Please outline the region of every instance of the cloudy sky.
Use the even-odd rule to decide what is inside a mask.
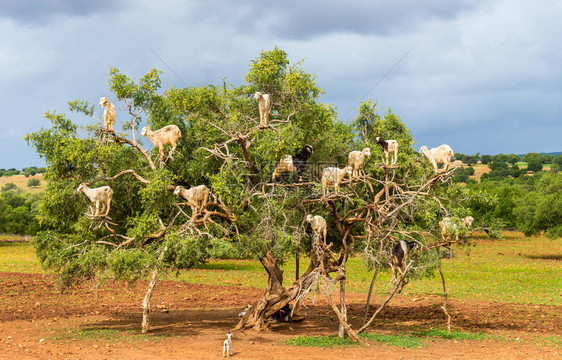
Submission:
[[[562,151],[562,1],[486,0],[337,1],[246,1],[98,0],[94,1],[48,0],[0,0],[0,89],[3,110],[0,119],[0,168],[42,166],[43,162],[23,140],[24,135],[48,125],[42,114],[49,109],[67,113],[67,101],[78,97],[96,104],[102,95],[114,99],[108,91],[107,77],[110,67],[117,67],[124,73],[137,79],[152,68],[163,70],[163,89],[188,84],[220,83],[225,76],[228,83],[240,84],[251,60],[277,45],[288,53],[292,62],[305,58],[303,66],[306,71],[317,75],[317,81],[327,94],[321,100],[337,107],[340,119],[349,120],[356,115],[356,103],[363,97],[377,99],[382,114],[389,107],[411,128],[418,145],[436,146],[447,142],[456,152],[490,154]],[[150,49],[154,50],[181,78],[176,77]],[[405,54],[409,54],[376,86],[372,88]],[[101,117],[102,109],[96,106],[96,115]]]

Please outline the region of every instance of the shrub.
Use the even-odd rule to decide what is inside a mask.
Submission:
[[[527,170],[530,171],[537,172],[542,170],[543,169],[543,165],[541,160],[540,159],[532,158],[528,163]]]

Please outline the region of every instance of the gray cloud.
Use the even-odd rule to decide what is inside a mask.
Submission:
[[[233,24],[240,33],[253,34],[277,38],[298,39],[309,39],[313,37],[337,33],[353,33],[365,35],[385,35],[407,32],[415,28],[422,22],[451,19],[464,12],[473,9],[477,6],[477,2],[469,0],[451,2],[435,0],[411,1],[352,1],[329,0],[263,2],[257,0],[241,3],[235,2],[226,4],[219,0],[213,0],[210,7],[206,1],[204,7],[214,9],[208,12],[207,17],[219,17],[225,21]]]
[[[0,0],[0,18],[5,18],[14,20],[18,22],[44,24],[52,21],[58,16],[86,16],[102,12],[114,11],[118,1],[104,0],[87,1],[65,0],[19,0],[15,1],[9,0]]]
[[[95,103],[102,96],[113,97],[106,82],[110,66],[115,66],[125,74],[137,79],[152,68],[163,69],[162,89],[183,85],[146,46],[150,46],[188,84],[220,83],[225,76],[229,84],[240,85],[251,60],[277,45],[288,53],[292,62],[305,58],[303,69],[317,76],[317,82],[325,91],[322,101],[335,105],[343,121],[356,116],[355,103],[364,95],[378,100],[381,115],[389,107],[411,128],[418,145],[436,146],[444,142],[463,153],[561,151],[562,85],[562,24],[562,3],[553,0],[533,5],[524,0],[445,2],[355,2],[351,5],[335,2],[277,2],[264,5],[255,1],[239,4],[228,1],[168,1],[130,0],[110,2],[111,11],[106,11],[106,3],[95,2],[77,9],[65,8],[65,2],[40,2],[31,10],[1,2],[0,31],[4,36],[0,49],[0,95],[3,100],[0,139],[0,168],[38,165],[42,162],[23,140],[23,135],[48,125],[41,115],[47,110],[67,111],[66,100],[80,98]],[[371,92],[366,93],[386,71],[415,44],[415,50]],[[125,117],[125,113],[118,113],[118,125]]]

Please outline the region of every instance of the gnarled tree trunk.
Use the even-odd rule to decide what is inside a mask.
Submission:
[[[309,276],[312,272],[320,267],[320,257],[313,255],[321,253],[314,250],[315,246],[313,246],[311,261],[308,269],[300,278],[287,287],[283,287],[283,271],[279,267],[276,260],[270,252],[266,253],[260,260],[268,274],[268,285],[263,297],[253,304],[251,310],[240,321],[234,329],[253,329],[258,331],[267,329],[267,318],[278,311],[298,296],[301,290],[309,288],[313,283],[317,281],[317,277],[313,276]]]

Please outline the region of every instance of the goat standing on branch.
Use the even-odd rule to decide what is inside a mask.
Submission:
[[[396,165],[397,161],[398,146],[398,142],[395,140],[385,140],[380,137],[376,137],[376,142],[381,148],[385,158],[381,154],[381,159],[384,165],[389,165]],[[391,156],[391,163],[389,164],[389,153]]]
[[[319,239],[323,239],[324,245],[326,242],[327,228],[327,224],[325,219],[322,216],[318,215],[312,216],[314,215],[308,214],[306,217],[306,221],[310,223],[317,242],[321,240]]]
[[[191,188],[187,190],[182,186],[177,186],[172,194],[179,196],[186,200],[192,211],[192,219],[195,219],[198,214],[203,211],[207,204],[210,193],[210,189],[204,185],[200,185]]]
[[[147,136],[155,146],[159,149],[160,159],[162,162],[164,159],[164,146],[168,144],[172,146],[168,156],[171,159],[173,159],[173,154],[176,148],[177,143],[181,136],[181,131],[178,126],[174,125],[169,125],[153,132],[148,126],[143,128],[141,132],[141,136]]]
[[[445,217],[438,223],[441,229],[441,233],[443,241],[448,241],[449,236],[455,236],[455,241],[459,241],[459,236],[462,230],[459,226],[460,224],[453,218]],[[462,219],[462,224],[467,230],[471,227],[474,220],[473,216],[468,216]]]
[[[260,121],[259,128],[267,128],[269,125],[269,114],[271,110],[271,103],[270,96],[261,92],[257,92],[254,94],[254,98],[258,103],[259,110],[260,116]]]
[[[436,148],[429,149],[425,145],[420,148],[420,153],[426,157],[433,167],[436,174],[439,173],[437,163],[444,163],[444,168],[442,172],[447,172],[450,166],[451,160],[454,155],[452,148],[448,144],[444,144]]]
[[[335,167],[328,167],[323,169],[321,181],[323,191],[325,196],[327,195],[328,191],[328,186],[333,185],[336,193],[338,192],[339,186],[346,174],[352,175],[352,166],[347,166],[342,169]]]
[[[393,281],[396,281],[397,277],[397,272],[399,272],[401,277],[403,273],[404,266],[411,250],[417,248],[418,244],[414,241],[409,241],[403,240],[396,244],[392,250],[391,259],[391,264],[393,276]]]
[[[110,209],[110,205],[112,197],[113,191],[109,186],[104,186],[97,188],[89,188],[85,182],[79,185],[76,191],[79,192],[83,192],[95,205],[95,212],[93,212],[93,216],[100,216],[102,211],[106,210],[103,216],[107,216]],[[100,203],[102,203],[102,208],[100,212]]]
[[[103,108],[104,108],[103,118],[104,122],[104,126],[107,131],[114,131],[114,125],[116,121],[116,113],[114,104],[110,103],[107,97],[101,97],[100,100],[99,105]]]
[[[364,175],[363,169],[365,158],[371,156],[370,148],[366,148],[361,151],[351,151],[349,154],[348,166],[352,167],[352,177]]]
[[[306,164],[309,157],[314,153],[312,145],[305,145],[303,149],[298,153],[294,156],[288,155],[283,156],[277,165],[272,175],[272,181],[276,182],[283,172],[297,172],[298,176],[298,181],[302,183],[302,175],[306,169]]]

